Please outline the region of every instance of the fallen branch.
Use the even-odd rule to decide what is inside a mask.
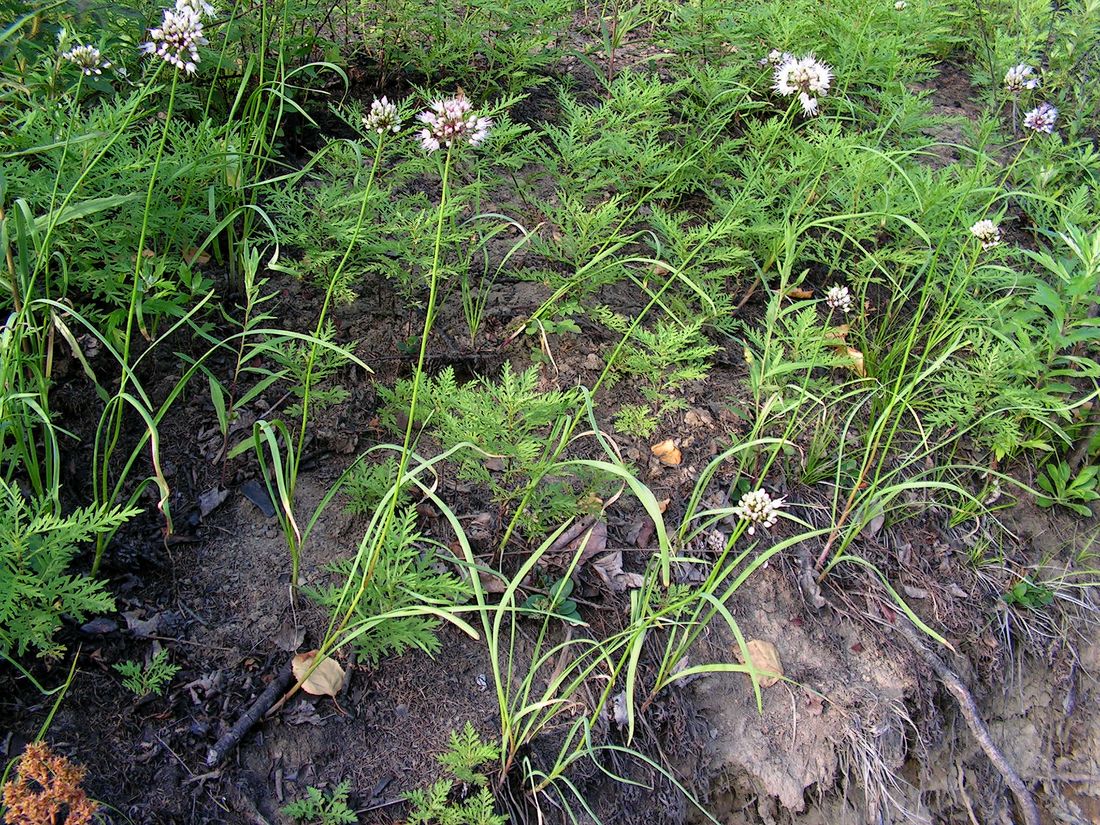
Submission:
[[[959,676],[942,661],[937,654],[927,647],[909,622],[900,617],[897,626],[912,648],[928,665],[955,699],[970,731],[989,760],[998,771],[1013,794],[1025,825],[1040,825],[1039,811],[1032,795],[1024,782],[994,742],[971,693]]]
[[[292,669],[289,661],[252,705],[224,735],[208,751],[206,763],[209,768],[218,765],[275,703],[278,698],[288,687],[292,679]]]

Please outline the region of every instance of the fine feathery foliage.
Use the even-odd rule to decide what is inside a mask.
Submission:
[[[473,725],[468,720],[461,734],[452,730],[448,749],[438,757],[438,762],[460,782],[470,785],[485,786],[488,781],[485,775],[474,770],[479,766],[499,759],[499,747],[495,744],[483,742]]]
[[[536,534],[582,510],[588,481],[556,472],[553,481],[546,477],[567,443],[564,437],[581,399],[578,391],[541,390],[538,366],[517,374],[506,361],[497,382],[484,378],[460,386],[451,367],[443,370],[434,378],[423,376],[418,415],[444,450],[466,443],[474,446],[457,455],[459,477],[487,486],[492,500],[528,534]],[[407,410],[413,383],[401,380],[393,390],[379,389],[388,406],[381,417],[393,427],[397,411]]]
[[[89,825],[94,821],[99,805],[88,797],[81,785],[87,769],[70,761],[67,757],[53,752],[45,742],[40,741],[28,744],[17,764],[17,776],[3,785],[2,800],[4,807],[4,821],[10,825],[40,825],[65,821],[69,825]]]
[[[416,528],[416,509],[410,508],[403,511],[382,546],[355,613],[361,621],[369,621],[402,609],[427,604],[443,607],[452,606],[468,597],[467,588],[457,576],[441,568],[432,544]],[[400,654],[410,649],[417,649],[432,655],[439,652],[441,645],[436,635],[440,620],[424,615],[387,617],[372,624],[354,640],[361,656],[375,664],[387,656]],[[349,559],[332,564],[329,569],[339,580],[332,586],[306,590],[307,594],[329,609],[337,610],[341,603],[342,582],[352,575],[363,575]]]
[[[305,825],[349,825],[358,821],[358,817],[348,805],[348,799],[350,795],[350,782],[346,780],[337,785],[329,795],[312,786],[307,788],[307,794],[305,798],[286,805],[280,810],[283,814]]]
[[[507,818],[495,813],[494,800],[488,786],[488,777],[476,770],[480,765],[499,759],[500,751],[497,745],[484,742],[469,720],[460,734],[452,730],[448,749],[437,759],[453,778],[441,778],[426,789],[418,789],[405,794],[411,806],[406,825],[505,825]],[[457,793],[472,787],[477,789],[476,793],[468,795]]]
[[[114,668],[123,678],[123,685],[138,697],[143,697],[150,694],[161,695],[181,667],[168,661],[168,650],[162,647],[144,666],[134,661],[127,661],[115,664]]]
[[[26,499],[17,486],[0,478],[0,639],[0,653],[22,655],[29,647],[42,655],[59,655],[64,649],[53,640],[64,614],[82,622],[87,616],[114,610],[114,602],[101,583],[68,570],[81,545],[102,533],[115,530],[138,510],[80,508],[65,516],[57,516],[49,502]]]
[[[628,349],[609,365],[612,373],[639,379],[645,383],[644,392],[653,399],[664,397],[691,381],[704,379],[710,371],[708,361],[720,348],[709,343],[701,332],[702,321],[685,324],[660,319],[651,331],[640,326],[632,332]],[[614,332],[625,335],[631,326],[629,320],[605,308],[599,308],[593,315]]]

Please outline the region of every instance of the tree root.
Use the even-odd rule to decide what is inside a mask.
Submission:
[[[897,626],[912,648],[928,665],[955,699],[971,733],[991,763],[999,772],[1014,796],[1025,825],[1040,825],[1040,815],[1034,799],[1024,782],[994,742],[971,693],[959,676],[944,663],[937,654],[928,648],[908,621],[899,616]]]
[[[209,768],[217,766],[274,704],[279,697],[288,687],[292,679],[292,669],[289,661],[252,705],[224,735],[208,751],[206,763]]]

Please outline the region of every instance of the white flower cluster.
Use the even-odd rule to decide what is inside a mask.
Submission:
[[[1013,94],[1019,94],[1024,91],[1037,88],[1041,82],[1035,75],[1034,68],[1026,64],[1018,64],[1007,71],[1004,77],[1004,87],[1007,92]]]
[[[381,135],[389,131],[396,133],[400,132],[401,122],[396,105],[384,96],[380,99],[374,99],[371,105],[369,113],[363,117],[364,127]]]
[[[785,500],[781,498],[773,499],[763,488],[743,494],[738,503],[731,511],[740,518],[749,522],[748,533],[753,536],[757,527],[767,530],[777,522],[779,509],[786,506]]]
[[[150,30],[150,41],[141,45],[141,51],[146,54],[158,56],[171,65],[190,74],[195,72],[199,61],[198,46],[208,44],[207,40],[203,33],[202,12],[195,11],[195,7],[210,7],[208,3],[179,0],[176,9],[164,9],[161,25]]]
[[[767,55],[759,61],[759,65],[764,66],[769,65],[776,67],[788,60],[793,60],[795,56],[790,53],[781,51],[778,49],[772,49]]]
[[[1053,133],[1058,114],[1057,108],[1050,104],[1044,102],[1037,107],[1026,113],[1024,117],[1024,123],[1025,127],[1037,132],[1045,132],[1049,134]]]
[[[489,118],[477,116],[465,96],[461,94],[457,97],[433,102],[428,110],[418,114],[418,119],[425,127],[419,133],[418,138],[424,150],[432,153],[444,146],[448,147],[465,142],[473,146],[479,145],[487,136],[493,124]]]
[[[176,0],[175,7],[177,11],[191,11],[201,18],[214,16],[216,10],[213,4],[205,0]]]
[[[847,286],[835,285],[828,290],[826,297],[826,302],[829,307],[833,309],[838,310],[846,314],[851,311],[853,304],[853,298]]]
[[[79,45],[63,53],[61,57],[71,62],[79,67],[84,75],[101,75],[103,70],[111,67],[111,63],[103,58],[99,49],[93,46],[85,45]]]
[[[897,0],[894,5],[895,10],[899,11],[903,11],[907,8],[908,4],[905,0]]]
[[[789,56],[775,68],[773,88],[779,94],[785,97],[797,93],[805,116],[817,115],[819,107],[819,97],[824,97],[829,89],[833,76],[831,68],[818,60],[811,54],[801,58]]]
[[[992,220],[986,219],[978,221],[970,227],[970,231],[974,237],[979,240],[983,249],[989,249],[1000,244],[1001,240],[1001,234],[1000,230]]]

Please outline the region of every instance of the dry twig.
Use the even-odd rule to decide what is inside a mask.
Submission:
[[[292,669],[289,661],[256,700],[227,733],[222,736],[208,752],[206,761],[207,767],[216,767],[275,703],[278,698],[288,687],[292,679]]]

